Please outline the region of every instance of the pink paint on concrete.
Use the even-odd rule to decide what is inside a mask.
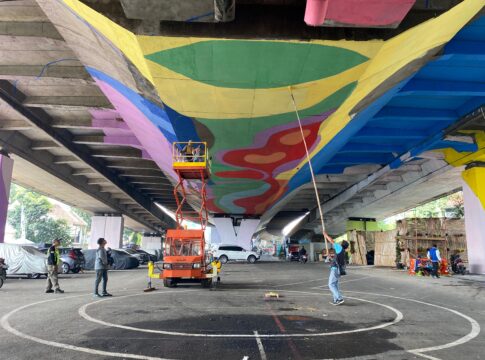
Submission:
[[[116,118],[118,119],[101,120],[97,119],[93,119],[92,122],[92,127],[97,128],[104,128],[112,130],[124,131],[126,132],[127,131],[131,132],[131,130],[128,126],[121,118]]]
[[[346,26],[393,27],[398,25],[411,9],[416,0],[307,0],[305,16],[305,21],[308,25],[315,26],[322,25],[325,23]]]
[[[141,158],[150,160],[152,159],[148,152],[143,148],[137,139],[134,144],[132,141],[135,136],[118,111],[114,110],[107,110],[93,109],[89,111],[92,117],[92,128],[102,129],[107,137],[105,139],[105,143],[113,145],[131,145],[142,150]],[[127,139],[124,137],[131,135],[132,139]]]
[[[318,26],[323,24],[326,18],[329,2],[331,0],[307,0],[307,4],[306,7],[304,20],[307,25],[314,26]]]
[[[116,110],[108,109],[91,109],[89,112],[92,116],[93,119],[103,120],[107,120],[119,118],[122,116]]]
[[[142,149],[143,147],[141,143],[140,143],[135,135],[132,134],[128,136],[112,135],[106,135],[104,138],[104,142],[105,144],[114,145],[118,145],[122,146],[127,145],[138,148]]]
[[[139,141],[144,149],[165,173],[175,179],[176,175],[172,168],[172,144],[168,142],[159,129],[133,104],[130,100],[126,98],[115,89],[108,84],[98,79],[95,79],[98,85],[122,117],[135,136]]]

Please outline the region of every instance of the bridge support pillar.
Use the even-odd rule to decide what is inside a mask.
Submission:
[[[94,249],[98,247],[97,242],[98,238],[104,238],[107,242],[107,247],[114,248],[122,248],[122,240],[124,225],[124,220],[122,216],[116,215],[105,215],[101,216],[92,216],[91,234],[91,238],[89,244],[89,249]]]
[[[251,240],[260,222],[260,219],[250,219],[226,217],[215,217],[214,222],[217,233],[218,236],[212,236],[212,238],[218,238],[221,244],[233,244],[241,247],[247,250],[251,250]]]
[[[471,273],[485,274],[485,166],[474,166],[463,171],[463,189],[465,213],[465,217],[466,235],[468,252],[469,268]]]
[[[13,168],[13,160],[4,154],[0,153],[0,243],[4,242],[5,231],[7,220],[10,188]]]
[[[145,233],[142,238],[141,247],[145,250],[156,250],[161,251],[162,249],[162,238],[160,234],[157,234]]]

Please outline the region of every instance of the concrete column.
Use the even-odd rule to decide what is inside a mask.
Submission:
[[[142,238],[141,247],[144,250],[161,250],[162,248],[162,238],[160,235],[148,234],[144,234]]]
[[[0,243],[4,242],[5,231],[7,219],[8,211],[9,197],[10,189],[13,167],[13,160],[6,155],[0,154]]]
[[[122,240],[124,225],[124,220],[122,216],[92,216],[91,234],[91,238],[89,244],[89,248],[92,249],[97,248],[97,240],[100,238],[104,238],[107,242],[107,246],[114,249],[122,247]]]
[[[463,172],[463,189],[465,213],[465,221],[467,245],[469,265],[469,269],[471,273],[485,274],[485,167],[473,167]]]
[[[242,219],[239,226],[234,226],[232,218],[214,218],[214,222],[218,237],[221,244],[228,244],[240,246],[247,250],[251,250],[251,240],[259,224],[260,220],[258,219]]]

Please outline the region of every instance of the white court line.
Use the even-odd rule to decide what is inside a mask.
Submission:
[[[372,278],[372,276],[365,276],[360,278],[349,280],[339,281],[339,284],[352,282],[369,278]],[[328,285],[324,285],[320,286],[311,288],[312,289],[323,289],[328,287]]]
[[[431,360],[441,360],[440,358],[432,357],[434,356],[427,355],[417,352],[416,352],[412,350],[408,350],[410,351],[406,351],[408,352],[418,356],[424,358]]]
[[[259,351],[261,356],[261,360],[267,360],[266,354],[260,337],[259,336],[258,331],[254,331],[255,338],[258,346]]]
[[[152,295],[157,293],[140,294],[138,293],[114,298],[108,298],[85,304],[79,308],[78,312],[81,317],[89,321],[108,327],[113,327],[128,330],[153,334],[159,334],[173,336],[195,337],[214,338],[252,338],[255,334],[225,334],[191,333],[146,329],[123,325],[108,322],[94,318],[87,314],[87,308],[92,305],[110,300],[145,295]],[[274,334],[257,334],[261,338],[280,338],[303,337],[319,337],[339,335],[377,330],[393,325],[399,322],[403,319],[403,314],[398,310],[390,306],[373,301],[354,297],[347,297],[347,298],[380,306],[386,308],[397,315],[392,321],[379,324],[371,327],[342,331],[315,333]],[[317,296],[321,296],[321,293],[299,291],[281,290],[283,292],[287,292],[299,294],[303,294]]]
[[[11,311],[3,316],[0,321],[0,325],[9,332],[19,337],[35,342],[46,345],[64,349],[77,351],[97,355],[113,357],[148,360],[168,360],[163,358],[149,357],[135,354],[121,353],[113,353],[65,344],[46,340],[25,334],[17,330],[10,325],[8,320],[10,316],[27,308],[46,303],[58,300],[64,300],[70,298],[81,297],[87,295],[78,295],[69,297],[62,297],[33,303],[22,306]],[[391,295],[353,291],[347,292],[357,293],[380,297],[385,297],[414,302],[448,311],[453,313],[467,320],[472,326],[472,330],[466,335],[459,339],[442,345],[424,348],[405,350],[411,353],[432,360],[440,360],[437,358],[422,353],[426,352],[435,351],[445,349],[464,344],[470,341],[479,335],[480,331],[480,326],[474,319],[464,314],[452,309],[430,303],[423,302],[418,300],[408,298],[404,298]],[[322,295],[318,293],[307,292],[282,290],[286,292],[297,293],[304,293],[312,295]],[[385,305],[362,299],[357,300],[373,303],[393,309]],[[277,337],[289,337],[294,335],[288,334],[284,334]],[[351,332],[360,332],[359,328]],[[254,337],[254,335],[245,335],[245,337]],[[275,337],[277,336],[267,335],[263,337]],[[311,334],[304,334],[305,337]],[[186,292],[191,290],[177,292]],[[258,334],[260,339],[262,336]]]
[[[458,311],[442,306],[409,298],[406,298],[390,295],[371,293],[355,291],[346,291],[352,293],[374,295],[374,296],[385,297],[408,301],[437,308],[439,309],[448,311],[463,318],[468,321],[471,325],[471,331],[466,335],[452,342],[441,345],[423,348],[411,349],[406,351],[414,354],[423,356],[423,354],[421,353],[435,351],[446,349],[460,345],[465,344],[479,335],[481,330],[479,323],[474,319]],[[434,358],[426,354],[424,357],[428,356],[428,358],[432,359]]]
[[[11,326],[8,320],[10,316],[27,308],[38,305],[59,300],[63,300],[87,296],[92,296],[92,294],[81,295],[62,297],[58,297],[54,299],[45,300],[25,305],[15,309],[3,316],[0,321],[0,325],[7,331],[21,338],[42,344],[67,350],[70,350],[87,353],[93,355],[97,355],[110,357],[125,358],[144,360],[172,360],[167,358],[152,357],[134,354],[120,353],[110,352],[72,345],[68,344],[45,340],[40,338],[28,335],[21,332]]]
[[[294,285],[302,284],[311,282],[322,281],[323,278],[319,278],[317,279],[304,281],[291,283],[284,284],[278,285],[274,285],[270,287],[275,287],[275,288],[287,286]]]

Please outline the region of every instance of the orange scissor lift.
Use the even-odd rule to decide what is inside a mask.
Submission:
[[[163,270],[160,275],[166,287],[173,287],[182,282],[199,282],[205,287],[210,287],[212,283],[212,272],[208,271],[206,257],[204,231],[208,222],[208,211],[206,207],[206,180],[210,177],[209,160],[206,142],[175,142],[173,146],[173,155],[172,162],[173,168],[178,176],[178,182],[174,189],[174,195],[177,206],[175,214],[177,228],[167,230],[164,251]],[[187,190],[186,186],[187,180],[200,181],[201,185],[199,189],[200,201],[200,210],[186,210],[187,200]],[[183,224],[185,220],[200,223],[201,229],[193,230],[187,229]]]

